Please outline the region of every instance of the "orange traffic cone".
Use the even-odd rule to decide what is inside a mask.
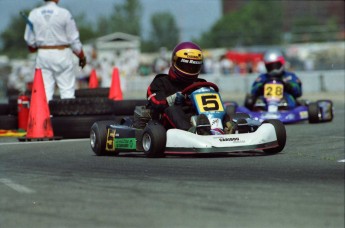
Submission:
[[[108,98],[112,100],[123,100],[123,98],[120,81],[119,73],[119,69],[116,67],[114,67],[113,72],[111,86],[109,91],[109,95]]]
[[[32,90],[31,99],[27,129],[27,133],[25,137],[19,138],[18,137],[19,141],[28,141],[35,140],[39,141],[46,140],[52,140],[57,138],[53,136],[53,131],[50,118],[50,113],[45,92],[41,69],[36,68],[35,73]]]
[[[89,80],[89,88],[98,88],[99,84],[98,86],[98,76],[97,78],[96,70],[94,69],[92,69]]]

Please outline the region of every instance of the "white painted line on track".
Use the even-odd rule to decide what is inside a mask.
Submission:
[[[345,136],[330,136],[330,138],[341,139],[345,139]]]
[[[22,185],[15,183],[13,181],[9,179],[4,178],[0,178],[0,183],[2,183],[7,186],[16,191],[20,193],[24,193],[28,194],[35,193],[35,191]]]
[[[343,160],[338,160],[338,162],[342,162],[345,163],[345,159],[341,159]]]

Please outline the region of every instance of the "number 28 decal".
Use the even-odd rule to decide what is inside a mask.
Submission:
[[[274,98],[272,97],[279,98],[279,99],[283,97],[283,85],[279,84],[265,84],[264,89],[264,97],[269,98]]]
[[[218,94],[212,93],[208,94],[199,94],[195,95],[195,98],[197,106],[198,107],[200,112],[208,112],[213,111],[211,112],[218,111],[224,111],[223,105]]]

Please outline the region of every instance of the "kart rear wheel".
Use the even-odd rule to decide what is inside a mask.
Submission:
[[[321,122],[328,122],[332,121],[334,116],[333,109],[333,102],[330,100],[318,100],[317,103],[321,111]]]
[[[165,156],[166,138],[166,130],[160,123],[153,121],[152,120],[145,128],[143,132],[142,139],[142,144],[144,151],[145,155],[150,158],[156,158],[163,157]]]
[[[263,121],[263,123],[270,123],[274,126],[277,138],[278,143],[278,147],[266,149],[264,149],[264,152],[269,155],[276,154],[280,152],[284,149],[286,142],[286,130],[284,125],[280,120],[274,119],[271,119]]]
[[[318,123],[320,122],[321,112],[320,108],[318,104],[319,103],[313,102],[308,105],[308,119],[309,123]]]
[[[96,121],[92,126],[90,132],[90,144],[92,149],[96,155],[101,156],[107,155],[111,153],[105,150],[107,141],[107,126],[111,124],[116,124],[116,122],[112,121]],[[120,153],[116,151],[115,151],[110,154],[114,155],[118,155]]]

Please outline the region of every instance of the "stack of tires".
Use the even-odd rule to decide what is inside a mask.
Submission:
[[[18,127],[18,119],[16,110],[16,106],[12,105],[9,103],[3,103],[1,104],[0,105],[0,129],[3,130],[16,130]]]
[[[94,122],[104,120],[110,120],[118,122],[125,116],[133,116],[134,112],[135,106],[146,105],[146,99],[134,100],[122,100],[116,101],[108,99],[109,88],[93,88],[91,89],[78,89],[75,94],[76,98],[74,99],[63,99],[55,98],[49,102],[49,106],[51,117],[51,119],[54,135],[65,139],[80,138],[88,138],[89,136],[91,127]]]
[[[8,96],[8,101],[5,103],[0,103],[0,129],[3,130],[17,130],[18,128],[18,106],[17,101],[20,94],[18,93],[9,93]],[[29,96],[30,96],[31,91],[28,91],[24,93],[24,95]]]

